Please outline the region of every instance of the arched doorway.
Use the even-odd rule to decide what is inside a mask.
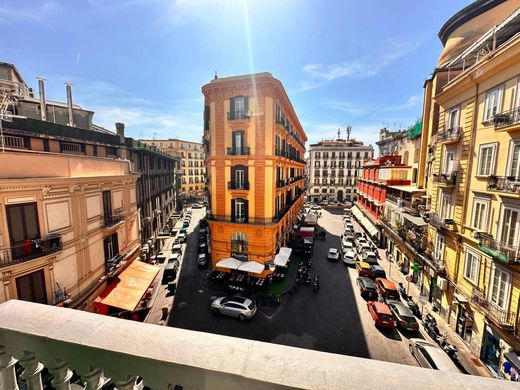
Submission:
[[[337,201],[342,202],[343,200],[343,190],[338,190],[337,193]]]

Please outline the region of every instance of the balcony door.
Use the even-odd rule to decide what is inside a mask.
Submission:
[[[238,199],[232,199],[232,221],[244,223],[248,221],[248,201],[244,199],[240,198],[236,198]]]
[[[501,228],[500,241],[504,244],[511,246],[515,246],[519,245],[520,237],[520,228],[519,211],[518,209],[504,208],[503,213]]]
[[[510,156],[510,162],[508,175],[512,180],[517,182],[520,181],[520,141],[516,142],[512,142]]]
[[[110,191],[103,191],[102,194],[103,204],[103,208],[104,218],[106,222],[109,222],[112,215],[111,195]]]
[[[238,169],[236,170],[235,171],[235,187],[238,189],[242,189],[244,188],[245,180],[245,171],[242,169]]]
[[[444,168],[444,172],[443,173],[447,175],[451,175],[454,171],[455,159],[455,151],[451,150],[445,150]]]
[[[36,203],[28,203],[26,204],[22,204],[7,206],[6,209],[9,233],[10,241],[12,248],[12,256],[14,260],[26,256],[30,256],[33,249],[33,245],[27,242],[35,239],[40,238],[38,216]]]
[[[244,131],[239,130],[241,131],[234,131],[232,135],[232,146],[235,152],[235,154],[242,154],[242,150],[244,147]]]
[[[45,284],[44,270],[40,270],[17,278],[16,277],[17,299],[27,301],[38,303],[47,304],[47,296]]]

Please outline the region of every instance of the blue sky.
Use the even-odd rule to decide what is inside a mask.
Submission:
[[[94,122],[113,130],[115,121],[126,123],[127,134],[136,138],[179,138],[200,141],[202,133],[202,86],[212,78],[216,69],[220,77],[254,72],[269,71],[282,82],[311,143],[336,136],[337,129],[352,125],[354,137],[368,143],[376,142],[380,127],[386,126],[392,130],[412,124],[421,114],[423,83],[433,70],[441,48],[437,33],[442,24],[457,11],[469,4],[471,0],[429,1],[405,0],[324,1],[297,0],[136,0],[43,1],[3,0],[0,4],[0,35],[2,39],[0,61],[14,63],[30,86],[37,89],[36,76],[47,78],[48,99],[65,100],[65,81],[73,82],[74,102],[96,112]]]

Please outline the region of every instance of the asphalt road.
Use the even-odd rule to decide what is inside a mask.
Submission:
[[[311,274],[320,274],[320,289],[315,293],[310,286],[299,286],[294,295],[284,295],[281,305],[260,305],[256,316],[250,321],[241,322],[237,319],[212,314],[208,308],[212,299],[223,294],[207,288],[201,282],[201,276],[209,269],[199,270],[196,264],[198,237],[198,228],[191,231],[188,237],[187,250],[181,270],[174,304],[169,317],[168,326],[281,344],[335,353],[413,365],[418,365],[409,352],[406,337],[397,330],[391,332],[381,331],[374,327],[373,321],[366,308],[366,303],[360,296],[356,284],[357,272],[353,269],[349,269],[341,262],[336,263],[327,261],[327,252],[330,247],[339,247],[342,228],[341,215],[334,215],[323,209],[319,224],[328,232],[326,241],[316,241],[314,251]],[[194,210],[193,225],[203,214],[204,210]],[[356,225],[356,229],[362,230]]]

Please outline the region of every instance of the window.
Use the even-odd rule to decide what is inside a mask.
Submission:
[[[235,116],[238,117],[243,117],[245,109],[244,98],[245,97],[236,97],[234,100],[234,106]]]
[[[234,131],[232,134],[232,146],[235,151],[236,154],[242,154],[242,149],[244,146],[244,131],[239,130],[241,131]]]
[[[47,304],[47,297],[45,285],[44,270],[40,270],[17,278],[16,277],[17,299],[27,301],[38,303]]]
[[[470,280],[476,285],[478,285],[478,281],[480,265],[480,257],[474,253],[466,249],[465,255],[464,272],[464,277]]]
[[[473,202],[473,211],[472,224],[471,226],[475,229],[482,231],[487,231],[487,212],[489,205],[489,201],[484,199],[475,198]]]
[[[231,250],[234,252],[242,253],[243,252],[247,252],[248,250],[248,241],[247,237],[244,233],[238,232],[237,232],[232,235],[231,242]]]
[[[446,149],[444,154],[443,169],[443,174],[450,175],[454,172],[455,166],[455,151]]]
[[[314,188],[313,191],[315,193],[319,193],[319,189],[318,188]]]
[[[442,220],[446,219],[451,218],[451,209],[450,204],[451,198],[451,194],[441,192],[441,196],[440,197],[441,201],[440,206],[439,215],[441,219]]]
[[[321,158],[321,153],[319,152],[315,152],[315,158],[319,158],[317,159]]]
[[[492,269],[492,276],[490,282],[490,290],[489,298],[491,302],[502,309],[507,310],[509,302],[509,296],[511,280],[511,274],[504,269],[495,265],[494,269]]]
[[[445,238],[441,235],[437,234],[433,256],[435,260],[439,261],[443,261],[445,244],[444,239]]]
[[[516,141],[511,143],[511,147],[509,161],[509,167],[507,176],[512,177],[514,181],[520,181],[520,141]]]
[[[320,183],[320,179],[315,179],[314,182],[315,185],[319,185]]]
[[[459,127],[460,115],[460,111],[459,106],[455,108],[451,109],[448,114],[448,125],[447,130],[450,130],[455,129]]]
[[[491,90],[486,93],[485,101],[484,116],[484,121],[488,121],[493,119],[494,115],[500,112],[502,103],[503,86],[499,86]]]
[[[496,143],[492,144],[480,145],[479,156],[478,170],[477,175],[480,176],[488,176],[494,173],[495,157],[495,152],[497,144]]]
[[[520,229],[519,210],[507,207],[504,207],[502,215],[502,220],[500,226],[500,239],[501,243],[512,246],[518,246],[520,239]]]
[[[238,169],[236,170],[235,171],[235,186],[237,189],[241,189],[244,188],[245,178],[245,171],[242,169]]]
[[[31,240],[40,238],[37,208],[36,203],[29,203],[27,204],[23,204],[8,206],[6,206],[9,234],[11,242],[13,259],[20,258],[31,255],[34,249],[32,244],[26,244]]]
[[[320,162],[319,161],[315,161],[315,163],[314,167],[316,168],[320,168]]]
[[[234,222],[247,222],[247,200],[239,198],[237,199],[232,199],[232,207],[233,213],[232,217]]]

